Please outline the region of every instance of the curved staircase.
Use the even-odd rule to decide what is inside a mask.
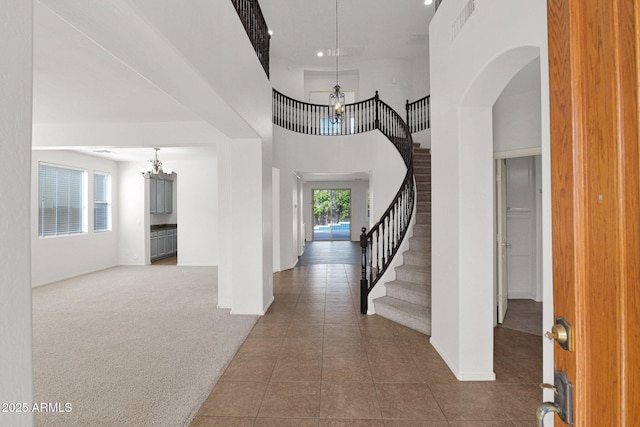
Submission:
[[[412,134],[430,128],[430,99],[428,95],[412,103],[406,102],[407,122],[394,110],[380,99],[378,93],[372,98],[344,106],[343,117],[335,126],[326,126],[332,114],[331,106],[300,102],[273,89],[273,124],[292,131],[312,135],[340,136],[350,135],[378,130],[394,145],[406,165],[405,177],[395,196],[379,220],[367,230],[363,227],[360,242],[362,253],[362,276],[360,282],[360,312],[367,315],[370,293],[392,264],[400,249],[411,224],[415,205],[416,217],[409,243],[409,249],[403,253],[403,264],[395,268],[396,280],[386,283],[386,296],[374,300],[375,313],[426,334],[431,332],[430,288],[431,264],[431,172],[430,150],[413,143]]]
[[[430,150],[425,148],[418,148],[420,144],[414,144],[414,174],[417,190],[416,222],[413,228],[413,236],[409,238],[409,249],[403,253],[403,264],[395,268],[396,280],[385,283],[386,291],[386,296],[373,300],[376,314],[420,332],[429,335],[431,331],[431,159]]]

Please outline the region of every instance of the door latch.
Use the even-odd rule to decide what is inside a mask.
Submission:
[[[555,402],[545,402],[537,407],[536,411],[537,427],[544,427],[543,417],[550,412],[557,413],[561,420],[570,426],[574,426],[573,415],[574,410],[573,405],[573,386],[564,372],[556,371],[554,375],[554,385],[546,384],[541,384],[541,388],[549,388],[554,390],[554,398]]]

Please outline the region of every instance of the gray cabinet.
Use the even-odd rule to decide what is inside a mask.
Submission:
[[[173,201],[173,181],[168,180],[164,180],[164,212],[167,213],[172,213]]]
[[[155,214],[165,214],[165,201],[164,203],[165,195],[165,180],[156,179],[157,184],[156,193],[156,209]]]
[[[173,181],[156,178],[150,178],[150,214],[168,214],[172,213],[173,201]]]
[[[150,255],[151,261],[167,257],[173,256],[177,254],[177,229],[175,228],[166,228],[153,231],[150,234]],[[174,226],[167,226],[170,227],[176,227]]]
[[[158,257],[158,232],[156,231],[152,231],[151,233],[150,248],[150,254],[151,260],[157,259]]]
[[[156,211],[157,199],[157,180],[153,178],[149,180],[150,182],[150,213],[155,215]]]

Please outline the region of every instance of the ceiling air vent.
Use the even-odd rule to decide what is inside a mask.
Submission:
[[[358,57],[363,55],[364,50],[364,46],[359,46],[355,47],[342,47],[337,49],[333,48],[326,48],[324,51],[324,56],[330,57],[341,56],[347,56]]]
[[[452,30],[452,40],[456,38],[461,31],[463,27],[468,20],[477,8],[477,4],[478,0],[469,0],[462,9],[454,21],[451,28]]]

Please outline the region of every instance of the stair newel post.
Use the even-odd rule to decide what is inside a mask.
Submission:
[[[367,265],[367,241],[366,228],[362,227],[361,231],[362,231],[360,238],[360,244],[362,253],[361,262],[361,272],[360,291],[360,295],[361,303],[360,308],[361,314],[366,314],[368,310],[368,294]]]
[[[410,110],[409,100],[406,100],[406,122],[410,129],[411,126],[410,117],[409,109]]]

